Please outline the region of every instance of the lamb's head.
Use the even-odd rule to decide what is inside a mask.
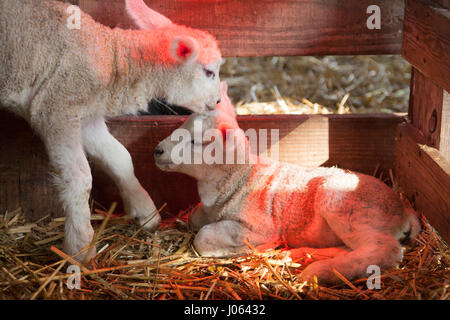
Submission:
[[[151,30],[153,35],[157,37],[158,48],[153,48],[152,55],[157,57],[164,67],[163,73],[155,85],[155,98],[163,99],[167,104],[184,107],[194,112],[201,112],[215,109],[220,100],[220,84],[219,73],[222,60],[221,53],[214,37],[207,32],[175,24],[166,17],[154,11],[145,5],[144,0],[126,0],[126,12],[136,28],[144,30]],[[139,50],[139,55],[143,55],[143,50]]]
[[[154,153],[156,165],[163,171],[170,171],[183,173],[194,177],[199,180],[210,177],[215,174],[221,174],[225,171],[233,170],[236,165],[247,165],[251,156],[249,144],[244,132],[239,128],[233,106],[226,93],[226,84],[222,82],[222,102],[218,105],[217,110],[203,113],[198,113],[191,115],[181,127],[177,129],[157,146]]]

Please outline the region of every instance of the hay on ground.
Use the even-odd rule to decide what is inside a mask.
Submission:
[[[154,299],[279,299],[283,300],[304,299],[437,299],[449,300],[450,296],[450,252],[448,246],[422,216],[423,229],[414,246],[406,251],[402,262],[398,267],[383,271],[381,290],[367,289],[366,278],[351,282],[342,277],[342,284],[332,287],[323,287],[316,284],[307,285],[296,278],[307,264],[315,260],[314,254],[295,261],[290,260],[283,248],[269,250],[235,258],[219,259],[198,257],[192,245],[194,234],[188,230],[186,220],[192,208],[166,220],[155,233],[146,232],[123,217],[111,215],[100,209],[96,209],[92,218],[98,237],[97,246],[98,252],[93,269],[81,268],[81,289],[69,289],[67,285],[73,273],[66,273],[69,265],[73,260],[61,251],[64,218],[45,218],[33,223],[25,219],[20,209],[0,215],[0,299],[135,299],[139,300]],[[105,217],[108,217],[108,224],[104,225]]]

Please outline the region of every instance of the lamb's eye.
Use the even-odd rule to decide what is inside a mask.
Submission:
[[[215,77],[215,73],[212,71],[208,69],[205,68],[203,69],[205,74],[208,78],[210,78],[214,79]]]

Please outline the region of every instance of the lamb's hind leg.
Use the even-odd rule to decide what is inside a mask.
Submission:
[[[320,283],[329,284],[337,283],[340,281],[332,269],[335,269],[349,280],[368,276],[368,266],[375,265],[381,269],[395,266],[402,259],[402,250],[400,244],[393,236],[381,233],[372,232],[369,236],[367,233],[352,236],[356,239],[359,238],[356,242],[357,244],[353,251],[346,254],[340,255],[334,258],[315,262],[309,266],[301,273],[300,278],[305,281],[312,281],[315,274]]]
[[[84,146],[89,156],[112,178],[119,188],[127,212],[141,224],[145,224],[145,228],[151,230],[155,229],[158,225],[161,219],[150,196],[140,184],[135,176],[131,156],[124,146],[119,142],[110,134],[103,118],[95,118],[84,121],[82,130]]]

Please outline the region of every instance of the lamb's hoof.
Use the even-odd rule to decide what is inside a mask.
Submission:
[[[338,277],[334,274],[332,266],[328,265],[328,264],[321,261],[317,261],[308,266],[304,271],[300,273],[299,277],[300,281],[305,281],[312,284],[316,282],[321,285],[329,285],[337,283]]]
[[[161,218],[153,202],[147,193],[137,193],[134,199],[129,199],[125,203],[125,210],[130,216],[134,218],[138,225],[142,226],[144,230],[151,231],[155,231],[161,222]]]
[[[95,247],[92,247],[81,253],[77,254],[81,249],[77,251],[69,249],[65,249],[65,251],[68,255],[73,256],[74,260],[87,267],[89,267],[91,263],[91,261],[95,258],[97,254],[96,249]]]
[[[94,235],[94,230],[90,224],[85,225],[84,228],[75,229],[72,224],[66,222],[66,232],[64,240],[64,252],[68,255],[74,258],[74,260],[82,264],[88,264],[91,259],[95,258],[96,254],[96,250],[95,245],[91,246]]]
[[[154,216],[149,216],[145,218],[141,218],[141,219],[136,218],[138,224],[145,230],[151,232],[155,232],[158,227],[161,221],[161,219],[160,215],[156,212],[155,212]]]

